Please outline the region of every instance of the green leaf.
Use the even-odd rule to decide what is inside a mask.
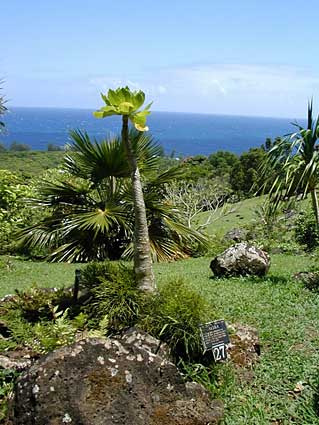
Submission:
[[[130,115],[134,110],[134,105],[130,102],[121,102],[119,106],[119,110],[120,114],[125,115]]]

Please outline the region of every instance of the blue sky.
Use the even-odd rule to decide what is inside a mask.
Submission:
[[[11,106],[39,106],[96,108],[102,105],[98,94],[110,87],[128,85],[132,88],[141,88],[154,103],[153,110],[287,117],[296,118],[305,116],[308,98],[314,95],[314,101],[319,104],[319,57],[318,53],[319,35],[319,5],[316,1],[232,0],[225,1],[203,0],[116,1],[52,0],[12,0],[1,3],[1,34],[0,77],[5,78],[4,90]]]

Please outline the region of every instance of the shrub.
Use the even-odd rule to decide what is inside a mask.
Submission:
[[[176,361],[183,360],[190,361],[198,358],[202,352],[202,344],[199,329],[199,325],[205,317],[207,313],[207,306],[204,300],[199,294],[188,287],[183,280],[179,279],[168,283],[160,290],[159,294],[149,298],[147,307],[145,308],[143,317],[141,319],[141,327],[155,337],[167,343],[170,347]]]
[[[23,291],[15,290],[16,294],[13,300],[8,305],[10,309],[14,309],[20,311],[21,315],[27,322],[34,323],[40,320],[51,320],[55,318],[54,308],[59,305],[61,305],[61,309],[68,307],[71,302],[71,294],[62,288],[55,290],[33,287],[30,289]]]
[[[13,247],[8,245],[13,245],[12,236],[13,234],[23,227],[29,225],[37,214],[34,210],[29,209],[25,202],[25,198],[35,196],[35,190],[32,184],[26,184],[22,177],[5,170],[0,170],[0,253],[3,254],[13,251]]]
[[[313,380],[314,382],[312,383],[313,391],[313,406],[316,413],[319,418],[319,370],[317,369]]]
[[[63,312],[59,311],[57,306],[54,310],[55,319],[49,322],[40,322],[36,323],[33,329],[34,333],[34,341],[32,345],[32,348],[41,353],[46,353],[55,349],[59,347],[73,343],[75,340],[76,329],[73,325],[68,319],[68,312],[67,310]]]
[[[47,150],[50,152],[55,152],[64,151],[64,147],[62,146],[57,145],[52,143],[49,143],[47,147]]]
[[[111,261],[105,261],[103,262],[94,262],[89,264],[82,270],[81,275],[81,285],[89,289],[99,286],[102,282],[107,281],[111,283],[115,283],[119,281],[127,279],[127,280],[132,281],[134,280],[134,271],[123,265],[125,264]]]
[[[81,280],[81,284],[89,289],[91,297],[85,308],[85,311],[91,320],[91,326],[96,326],[98,322],[106,333],[111,333],[118,332],[135,325],[139,314],[141,304],[143,301],[143,295],[138,288],[133,269],[126,267],[123,263],[111,262],[104,262],[102,263],[93,263],[87,266],[83,271]]]
[[[311,251],[312,250],[319,246],[319,230],[312,212],[309,212],[300,214],[300,217],[296,220],[295,227],[295,235],[296,241],[300,244],[305,245],[307,250]]]
[[[38,353],[45,353],[53,350],[61,346],[74,342],[77,330],[76,323],[78,322],[69,320],[68,315],[68,310],[62,311],[58,311],[59,307],[57,306],[52,309],[53,316],[52,320],[42,320],[35,323],[28,322],[19,308],[11,308],[4,314],[1,317],[8,331],[9,337],[5,339],[0,339],[0,351],[14,349],[18,346],[28,347]]]
[[[12,151],[18,152],[27,151],[31,150],[31,148],[28,144],[20,143],[13,141],[15,142],[12,142],[9,149]]]

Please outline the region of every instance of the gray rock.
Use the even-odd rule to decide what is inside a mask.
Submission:
[[[245,241],[247,236],[247,231],[241,228],[233,228],[224,235],[224,239],[229,241],[240,242]]]
[[[214,274],[214,275],[219,277],[226,276],[251,275],[263,276],[268,272],[270,265],[270,259],[267,253],[256,247],[245,243],[238,243],[225,250],[223,253],[215,257],[211,262],[210,267]]]
[[[125,424],[136,425],[203,425],[219,423],[223,415],[223,404],[219,401],[212,402],[207,391],[198,384],[185,384],[184,380],[174,364],[149,350],[159,345],[159,341],[154,341],[147,336],[139,336],[136,330],[123,338],[87,339],[55,351],[40,359],[17,381],[11,413],[12,423],[16,425],[52,425],[68,423],[78,425],[121,425]]]
[[[32,363],[31,359],[26,357],[18,359],[10,359],[8,356],[0,355],[0,368],[3,369],[12,369],[20,372],[30,367]]]

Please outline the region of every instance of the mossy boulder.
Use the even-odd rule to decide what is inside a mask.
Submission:
[[[65,423],[79,425],[125,424],[136,425],[194,425],[215,424],[219,422],[223,413],[222,402],[210,400],[209,393],[200,385],[193,383],[185,383],[176,366],[166,358],[154,353],[160,342],[148,336],[140,336],[136,333],[124,338],[86,339],[55,351],[38,360],[18,381],[15,388],[15,394],[11,412],[12,423],[18,425],[52,425]]]

